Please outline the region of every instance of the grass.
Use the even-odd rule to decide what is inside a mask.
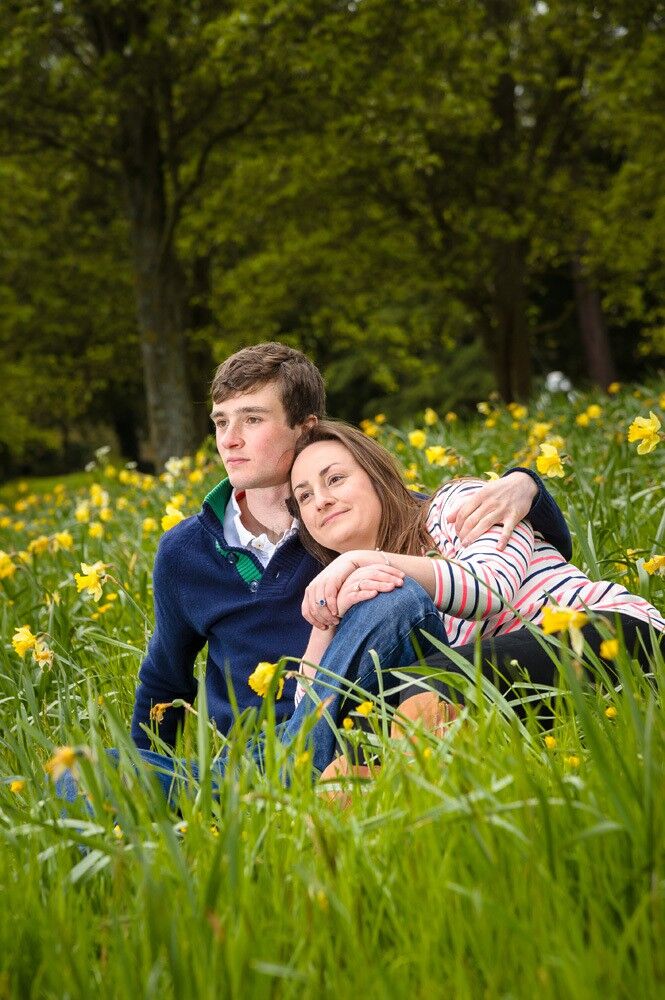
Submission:
[[[206,453],[161,482],[128,470],[99,467],[89,481],[65,480],[39,492],[30,482],[6,489],[0,511],[0,546],[17,569],[0,580],[2,647],[0,653],[0,891],[0,997],[298,997],[307,996],[656,997],[665,990],[665,799],[664,662],[654,653],[650,679],[622,652],[617,664],[623,684],[581,689],[563,654],[561,689],[545,693],[554,710],[554,727],[543,732],[531,707],[522,722],[514,712],[519,690],[506,702],[491,692],[474,699],[442,738],[415,732],[413,745],[382,745],[383,764],[374,781],[353,787],[345,810],[311,783],[307,758],[298,758],[288,789],[276,779],[282,763],[271,733],[269,698],[258,717],[239,719],[230,743],[235,765],[213,800],[208,781],[171,811],[143,768],[132,768],[133,749],[127,735],[135,678],[151,627],[150,569],[166,503],[175,496],[184,514],[193,513],[220,472]],[[552,424],[546,436],[560,435],[565,474],[552,488],[575,531],[575,562],[596,578],[617,579],[663,608],[663,577],[644,568],[665,549],[664,445],[641,457],[625,439],[632,418],[664,409],[649,387],[631,387],[611,398],[548,401],[522,418],[490,401],[483,419],[467,424],[445,419],[413,425],[444,450],[432,464],[402,429],[370,424],[399,456],[412,483],[430,488],[451,471],[482,473],[536,457],[543,422]],[[65,820],[43,767],[60,745],[76,749],[80,778],[95,807],[92,816],[81,802]],[[210,728],[200,702],[184,736],[183,754],[207,767],[225,742]],[[264,775],[241,753],[247,735],[265,719],[273,763]],[[109,576],[98,604],[75,587],[73,574],[96,559],[107,563]],[[54,656],[51,666],[17,655],[10,639],[26,623]],[[584,428],[574,418],[597,402],[603,411]],[[104,747],[118,746],[123,762],[117,771],[104,754]],[[381,704],[373,715],[380,745]],[[102,537],[90,537],[90,524],[101,524]]]

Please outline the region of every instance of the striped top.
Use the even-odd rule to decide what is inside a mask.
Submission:
[[[480,481],[458,480],[447,483],[433,497],[428,516],[427,527],[443,559],[432,559],[436,584],[434,602],[441,612],[450,646],[459,646],[473,641],[479,632],[483,637],[518,630],[524,622],[541,623],[543,609],[547,604],[583,610],[623,613],[652,624],[655,629],[665,631],[665,621],[658,611],[644,599],[631,594],[620,584],[603,581],[592,581],[533,530],[528,522],[522,521],[517,525],[504,551],[496,550],[501,528],[493,527],[470,546],[462,547],[453,524],[448,524],[446,517],[450,510],[483,486]]]

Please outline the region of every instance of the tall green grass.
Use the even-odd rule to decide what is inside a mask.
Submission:
[[[615,689],[606,683],[582,687],[563,648],[559,688],[540,692],[555,716],[551,730],[538,725],[539,704],[519,687],[504,697],[471,675],[464,680],[466,708],[441,738],[417,729],[404,741],[387,740],[389,715],[378,700],[370,717],[381,765],[372,781],[343,782],[344,802],[310,780],[309,761],[298,748],[288,757],[274,738],[270,697],[259,714],[240,717],[228,744],[208,723],[204,698],[190,714],[180,753],[197,764],[202,778],[170,808],[137,758],[127,734],[136,675],[151,627],[150,568],[159,531],[143,530],[144,517],[159,520],[170,497],[180,492],[183,513],[193,512],[219,471],[205,455],[164,483],[100,468],[93,478],[109,494],[90,516],[103,525],[103,538],[90,538],[89,521],[77,522],[73,510],[90,495],[89,483],[39,493],[15,483],[0,511],[0,546],[19,568],[1,581],[0,749],[0,997],[293,997],[312,996],[597,997],[660,996],[665,990],[665,724],[661,702],[665,673],[662,654],[653,652],[649,678],[622,651],[616,665],[622,683]],[[482,473],[528,456],[534,421],[553,423],[550,433],[562,435],[566,476],[552,488],[575,529],[575,561],[593,576],[620,580],[663,608],[663,577],[644,570],[645,560],[664,551],[663,445],[640,457],[624,438],[632,417],[659,408],[652,391],[640,388],[600,402],[604,412],[585,429],[573,418],[594,400],[549,404],[521,419],[491,402],[490,416],[470,424],[441,420],[426,428],[428,441],[464,458],[460,471]],[[65,816],[43,767],[60,745],[75,748],[83,798]],[[404,463],[413,483],[432,488],[448,469],[431,464],[404,431],[384,423],[379,432]],[[55,654],[50,669],[18,656],[10,643],[15,628],[27,624]],[[98,604],[76,590],[72,574],[98,559],[108,564],[110,579]],[[70,530],[73,548],[27,554],[31,539]],[[267,766],[261,770],[243,748],[258,728],[265,735]],[[232,761],[215,797],[206,776],[225,747]],[[118,769],[104,754],[108,745],[120,749]]]

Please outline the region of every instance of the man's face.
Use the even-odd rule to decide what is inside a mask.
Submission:
[[[283,485],[288,482],[295,444],[308,422],[289,427],[277,384],[270,383],[255,390],[246,392],[213,405],[211,417],[215,425],[217,448],[233,487],[239,489],[260,489]]]

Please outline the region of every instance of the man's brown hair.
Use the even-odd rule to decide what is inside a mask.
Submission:
[[[312,414],[319,418],[325,415],[325,389],[322,377],[315,365],[300,351],[276,342],[267,342],[241,349],[220,364],[215,373],[211,387],[212,403],[219,403],[243,393],[257,389],[273,382],[277,384],[289,426],[294,427]]]

